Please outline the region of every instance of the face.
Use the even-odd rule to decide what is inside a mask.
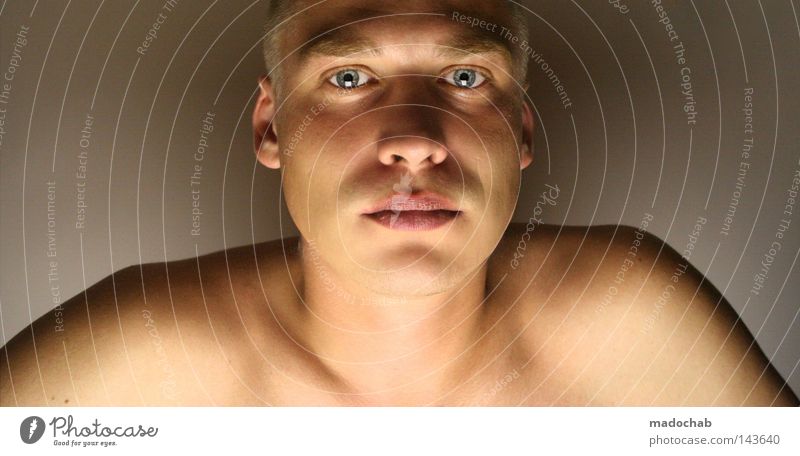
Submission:
[[[349,0],[330,0],[293,19],[284,30],[281,48],[280,87],[264,78],[253,118],[258,160],[268,167],[281,169],[286,204],[303,238],[312,241],[319,257],[338,275],[352,279],[378,293],[395,296],[431,295],[455,287],[485,263],[507,227],[517,200],[521,170],[531,162],[532,115],[522,100],[524,81],[515,80],[512,54],[500,31],[512,23],[505,2],[441,2],[431,1],[381,2]],[[455,11],[498,26],[471,27]]]

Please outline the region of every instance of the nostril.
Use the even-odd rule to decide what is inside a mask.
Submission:
[[[396,136],[383,139],[378,143],[378,157],[380,162],[385,165],[397,165],[402,164],[414,168],[435,165],[441,163],[447,154],[443,145],[424,136],[415,136],[406,135],[402,136]]]

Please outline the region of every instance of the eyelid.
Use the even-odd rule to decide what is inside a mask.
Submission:
[[[491,72],[482,67],[462,64],[463,65],[454,65],[447,68],[437,76],[449,85],[457,89],[464,91],[472,91],[477,90],[483,87],[488,83],[493,81]],[[343,65],[326,71],[322,77],[322,82],[340,90],[342,88],[330,81],[338,73],[345,70],[353,70],[365,73],[369,77],[367,81],[360,85],[349,90],[354,90],[362,88],[381,79],[366,67],[359,65]],[[479,85],[467,88],[458,86],[450,81],[446,76],[459,69],[467,69],[472,70],[481,75],[485,79]]]

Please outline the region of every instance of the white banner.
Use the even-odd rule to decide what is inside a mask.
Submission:
[[[458,455],[539,454],[543,451],[565,454],[621,452],[625,454],[800,455],[800,408],[359,408],[0,408],[0,439],[3,455],[75,454],[87,451],[107,455],[169,454],[173,452],[199,451],[203,454],[268,454],[291,455],[322,454],[375,455]]]

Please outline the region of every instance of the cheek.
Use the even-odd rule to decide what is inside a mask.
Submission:
[[[505,150],[496,149],[491,161],[491,170],[487,171],[486,181],[483,181],[484,189],[487,199],[484,218],[479,229],[483,235],[482,247],[490,250],[483,250],[484,254],[488,256],[493,248],[502,237],[514,213],[519,192],[520,179],[518,161],[509,159],[513,151],[513,140],[511,144],[504,144]],[[494,143],[499,145],[504,143]]]
[[[514,202],[519,191],[520,175],[518,152],[518,145],[506,124],[493,129],[484,129],[481,136],[482,144],[475,152],[475,164],[490,205],[502,209]],[[483,150],[484,145],[489,150]]]
[[[302,147],[286,160],[283,172],[283,186],[286,203],[292,218],[304,234],[311,238],[320,239],[321,231],[330,231],[337,223],[337,203],[342,191],[341,184],[342,173],[346,166],[347,158],[341,155],[335,155],[331,152],[342,145],[329,142],[322,150],[324,139],[315,136],[305,138],[301,143]]]

